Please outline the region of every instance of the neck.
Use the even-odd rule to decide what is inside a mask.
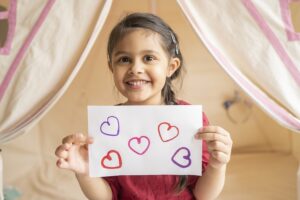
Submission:
[[[122,104],[123,105],[165,105],[163,98],[160,99],[156,101],[142,101],[136,102],[128,101]]]

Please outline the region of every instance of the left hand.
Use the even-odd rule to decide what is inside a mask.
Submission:
[[[207,142],[208,152],[209,150],[211,156],[209,162],[209,164],[211,167],[219,169],[220,168],[228,163],[230,159],[232,147],[232,141],[230,135],[231,134],[224,129],[218,126],[205,126],[200,129],[198,133],[196,133],[195,138],[198,139],[202,139],[206,141]]]

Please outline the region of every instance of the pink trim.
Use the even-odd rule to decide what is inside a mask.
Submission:
[[[4,11],[0,12],[0,20],[3,19],[7,19],[8,17],[9,12],[7,11]]]
[[[5,55],[9,54],[11,47],[12,42],[15,31],[16,21],[16,16],[17,0],[10,0],[9,10],[7,11],[8,13],[8,31],[6,40],[4,45],[1,49],[0,47],[0,54],[4,54]]]
[[[27,37],[25,41],[21,47],[12,63],[7,72],[0,86],[0,103],[2,99],[2,96],[3,98],[5,92],[8,87],[9,84],[13,77],[13,76],[23,57],[35,36],[40,28],[44,22],[49,12],[55,1],[56,0],[48,0],[48,1],[45,6],[37,21],[34,25],[31,31]]]
[[[286,123],[290,125],[292,127],[300,131],[300,121],[297,119],[276,103],[254,85],[244,76],[238,72],[236,70],[232,65],[215,47],[210,44],[209,44],[214,56],[216,57],[218,61],[223,67],[231,77],[233,77],[236,82],[251,96],[257,101],[258,101],[261,106],[266,107],[267,107],[272,114],[278,117]]]
[[[295,131],[300,131],[300,120],[295,117],[288,112],[271,99],[251,82],[232,65],[209,41],[204,35],[201,31],[200,25],[196,22],[198,21],[192,16],[194,15],[187,11],[191,11],[188,6],[185,0],[178,0],[182,9],[189,21],[192,25],[197,34],[204,43],[208,49],[214,57],[222,67],[238,85],[252,97],[259,105],[279,122],[289,128]]]
[[[27,126],[31,124],[35,121],[41,118],[42,115],[49,110],[58,99],[63,95],[74,79],[85,61],[95,42],[98,36],[100,31],[101,31],[110,11],[112,4],[112,0],[106,0],[103,6],[101,11],[99,11],[99,15],[97,21],[94,26],[93,30],[89,38],[87,43],[84,48],[83,52],[80,56],[70,75],[65,82],[61,88],[49,99],[39,108],[37,110],[26,115],[24,120],[19,121],[12,126],[11,127],[7,127],[1,132],[0,137],[0,143],[3,143],[13,139],[17,136],[24,132]]]
[[[281,13],[283,22],[284,22],[286,34],[289,41],[293,41],[300,40],[300,33],[297,33],[294,28],[291,17],[291,14],[289,6],[290,3],[299,1],[300,4],[300,1],[298,0],[280,0]]]
[[[281,44],[279,39],[276,36],[267,23],[260,14],[253,3],[252,0],[243,0],[243,3],[258,25],[277,53],[281,60],[288,70],[298,85],[300,86],[300,73],[296,66],[291,59]]]

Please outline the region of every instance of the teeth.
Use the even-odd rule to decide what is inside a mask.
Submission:
[[[134,86],[139,86],[144,84],[147,83],[146,81],[142,80],[138,81],[129,81],[128,84]]]

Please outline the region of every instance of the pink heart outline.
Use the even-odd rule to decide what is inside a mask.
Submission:
[[[115,150],[111,150],[109,151],[108,151],[106,155],[101,159],[101,165],[103,168],[110,169],[114,169],[121,168],[122,166],[122,159],[119,152]],[[104,164],[105,160],[112,161],[113,158],[112,158],[111,154],[116,154],[117,156],[118,161],[118,165],[114,166],[108,166]]]
[[[166,122],[163,122],[159,124],[158,127],[158,132],[160,137],[163,142],[168,142],[174,139],[179,135],[179,131],[178,127],[174,126],[173,127],[170,123]],[[174,136],[169,138],[170,139],[165,139],[165,138],[162,134],[161,130],[160,130],[162,125],[166,125],[168,126],[167,131],[169,131],[174,128],[177,130],[176,136],[175,134]]]
[[[142,155],[149,149],[150,145],[150,139],[146,136],[142,136],[140,137],[132,137],[128,142],[128,147],[134,152],[139,155]],[[135,150],[133,146],[132,148],[132,142],[135,140],[137,140],[137,143],[140,144],[141,144],[142,140],[141,142],[142,138],[145,138],[147,141],[147,145],[143,151],[142,152],[138,152],[136,149]]]
[[[189,149],[186,147],[182,147],[178,149],[177,149],[175,153],[173,154],[172,159],[171,159],[173,163],[182,168],[186,168],[190,166],[192,162],[191,158],[189,157],[191,157],[191,153]],[[188,161],[188,163],[184,165],[184,164],[179,163],[176,159],[177,154],[181,151],[182,153],[182,151],[186,151],[187,153],[187,155],[184,155],[182,158]]]

